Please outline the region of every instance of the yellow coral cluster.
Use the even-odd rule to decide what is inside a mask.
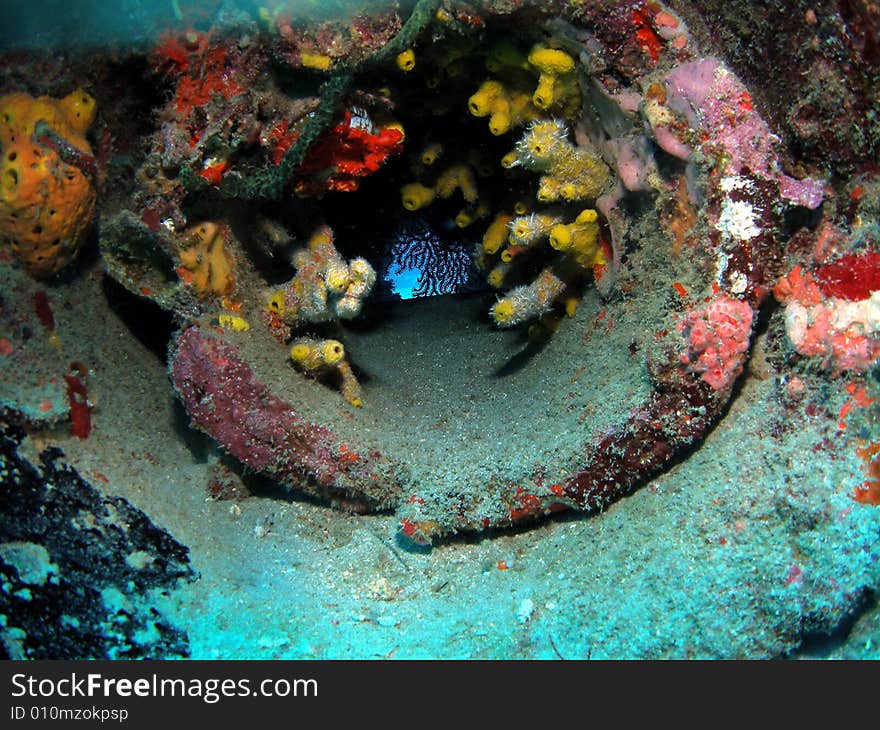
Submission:
[[[486,60],[486,67],[499,78],[486,79],[468,101],[468,110],[475,117],[489,117],[489,130],[494,135],[501,135],[520,125],[543,118],[545,113],[571,119],[579,112],[580,94],[574,58],[564,51],[538,44],[525,56],[510,41],[500,41],[491,47]],[[538,77],[535,88],[535,73]]]
[[[532,104],[532,99],[528,93],[509,90],[501,81],[489,80],[484,82],[474,94],[468,99],[468,109],[473,116],[480,117],[489,117],[489,131],[496,136],[504,134],[514,127],[536,118],[539,114]]]
[[[431,186],[418,182],[408,183],[400,188],[402,206],[407,210],[416,211],[428,206],[437,198],[449,199],[459,191],[467,205],[455,216],[455,224],[461,228],[467,227],[477,220],[489,215],[489,207],[483,202],[479,201],[479,194],[473,169],[467,164],[453,164],[444,169],[437,177]],[[426,156],[432,157],[436,152],[429,147],[421,156],[423,161]]]
[[[365,297],[369,294],[376,280],[376,274],[369,262],[359,257],[346,263],[335,247],[331,230],[326,226],[321,226],[311,237],[307,246],[294,252],[293,263],[296,268],[296,275],[283,289],[270,293],[267,308],[292,327],[307,322],[319,322],[330,321],[336,318],[351,319],[359,314]]]
[[[521,166],[530,171],[543,173],[539,181],[537,199],[542,202],[564,201],[569,202],[593,199],[599,196],[611,180],[610,170],[598,154],[589,148],[573,145],[568,138],[568,128],[563,121],[556,119],[534,121],[510,153],[502,157],[502,166],[509,168]]]
[[[72,261],[77,255],[95,208],[96,192],[90,176],[73,163],[78,159],[93,161],[92,151],[85,137],[96,111],[95,99],[82,90],[77,90],[60,100],[44,96],[36,98],[21,92],[0,97],[0,238],[10,242],[14,255],[33,276],[41,277],[50,276]]]
[[[299,369],[313,376],[318,376],[333,372],[337,373],[340,378],[340,390],[345,400],[352,405],[359,408],[363,406],[361,387],[346,358],[345,348],[341,342],[332,339],[322,340],[308,337],[304,337],[293,341],[289,351],[289,355],[294,365]]]
[[[547,315],[552,307],[575,282],[581,282],[588,271],[596,271],[608,263],[605,249],[601,244],[599,216],[593,208],[582,209],[572,221],[573,212],[569,204],[599,197],[610,181],[610,171],[600,157],[589,149],[576,146],[569,141],[566,124],[559,120],[539,120],[532,123],[513,151],[501,161],[506,168],[521,166],[530,171],[541,173],[536,197],[540,203],[552,202],[558,205],[536,210],[518,209],[515,216],[505,211],[496,216],[487,229],[475,256],[475,264],[488,272],[488,282],[495,288],[503,288],[521,255],[531,258],[548,254],[539,252],[543,243],[549,241],[550,254],[555,256],[531,283],[512,289],[492,307],[490,314],[499,326],[511,326]],[[576,309],[576,300],[569,292],[564,308],[570,316]]]
[[[539,72],[538,84],[532,96],[532,101],[537,108],[546,111],[552,110],[567,118],[578,110],[580,96],[574,59],[564,51],[537,44],[530,53],[527,59],[530,66]]]
[[[200,298],[215,298],[231,294],[235,287],[235,261],[228,244],[229,231],[225,225],[207,221],[189,228],[184,234],[183,245],[178,254],[180,262],[178,273],[182,281],[193,288]]]

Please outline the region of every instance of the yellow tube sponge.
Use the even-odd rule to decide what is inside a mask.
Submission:
[[[289,353],[291,359],[297,367],[307,372],[312,372],[326,368],[333,368],[345,359],[345,349],[341,342],[334,340],[320,340],[313,338],[300,338],[293,342]]]
[[[565,289],[565,283],[554,274],[551,269],[545,267],[531,284],[517,287],[511,290],[491,308],[490,314],[495,322],[502,327],[510,327],[537,318],[548,312],[556,298],[560,296]]]
[[[396,64],[399,69],[405,72],[408,72],[413,70],[416,64],[415,54],[413,49],[409,48],[400,53],[396,57]]]
[[[573,145],[568,139],[568,128],[562,120],[539,120],[532,123],[514,149],[502,159],[502,166],[509,167],[522,166],[531,171],[544,173],[539,181],[538,198],[541,202],[551,202],[559,200],[570,202],[597,198],[611,179],[610,170],[598,154],[589,148]]]
[[[484,117],[492,114],[498,99],[503,98],[506,94],[503,86],[500,81],[489,80],[484,82],[472,96],[468,99],[468,107],[469,111],[473,116],[480,117]]]
[[[290,358],[297,369],[314,376],[336,372],[340,377],[340,388],[344,398],[353,406],[359,407],[363,405],[360,386],[346,358],[345,348],[341,342],[332,339],[320,340],[313,338],[306,337],[297,339],[293,342],[289,351]]]
[[[604,263],[604,256],[598,244],[599,229],[598,216],[594,209],[586,209],[581,212],[573,223],[565,225],[561,224],[554,226],[550,232],[550,244],[554,249],[569,253],[579,265],[586,268],[598,263]]]
[[[461,191],[464,200],[470,203],[475,203],[478,198],[478,192],[474,175],[469,166],[461,164],[451,166],[445,169],[436,180],[434,188],[436,195],[444,199],[452,196],[457,189]]]
[[[579,101],[579,91],[575,74],[575,61],[570,55],[560,50],[538,45],[533,48],[528,57],[528,64],[540,72],[538,85],[532,96],[532,101],[537,108],[546,111],[555,106],[565,107],[567,111],[573,111]]]
[[[507,241],[508,237],[508,226],[513,219],[512,215],[502,212],[496,216],[490,224],[485,233],[482,240],[482,250],[487,254],[492,255],[496,254]]]
[[[420,159],[423,164],[427,166],[433,165],[443,154],[443,146],[441,143],[435,142],[434,143],[430,143],[425,147],[420,156]]]
[[[509,90],[498,80],[489,80],[484,82],[474,94],[468,99],[468,109],[473,116],[480,117],[489,117],[489,128],[491,133],[496,136],[507,133],[513,127],[535,118],[537,112],[531,104],[531,97],[527,94]]]
[[[419,210],[429,205],[435,198],[435,190],[417,182],[405,185],[400,188],[402,204],[404,208],[410,211],[414,211]]]
[[[549,235],[551,229],[562,221],[561,216],[550,212],[534,213],[514,218],[509,225],[509,243],[515,246],[531,246]]]
[[[330,321],[340,318],[353,318],[360,312],[363,299],[369,294],[376,279],[375,271],[365,259],[358,258],[346,263],[334,246],[332,234],[328,226],[321,226],[310,239],[307,246],[294,252],[293,263],[297,270],[294,277],[283,289],[283,298],[276,292],[269,301],[269,310],[278,314],[287,325],[296,326],[304,322],[317,322]]]

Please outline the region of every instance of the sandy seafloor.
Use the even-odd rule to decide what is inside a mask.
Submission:
[[[570,515],[521,530],[455,537],[430,548],[415,547],[398,537],[394,515],[350,516],[261,483],[254,497],[213,501],[206,493],[219,452],[208,438],[191,430],[169,383],[164,360],[138,340],[110,303],[97,263],[67,283],[48,288],[64,353],[55,352],[35,319],[29,341],[10,340],[25,351],[5,357],[0,398],[26,410],[54,392],[37,371],[61,371],[74,359],[89,364],[89,392],[96,405],[91,436],[86,441],[69,436],[67,423],[32,431],[18,451],[35,462],[43,448],[57,444],[80,474],[106,495],[122,496],[188,548],[196,579],[141,597],[186,634],[191,658],[403,659],[410,658],[530,659],[843,657],[880,659],[880,509],[855,503],[849,494],[864,478],[852,428],[839,430],[837,414],[846,397],[841,384],[819,375],[807,379],[807,395],[796,402],[782,398],[781,376],[762,358],[762,339],[728,413],[697,451],[600,515]],[[31,307],[26,281],[5,262],[1,268],[5,307],[24,318]],[[8,650],[16,616],[6,616],[2,630]]]

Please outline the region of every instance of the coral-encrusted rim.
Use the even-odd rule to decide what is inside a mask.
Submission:
[[[401,468],[383,456],[360,445],[342,441],[329,429],[298,416],[295,405],[281,400],[259,381],[236,347],[199,326],[190,326],[180,333],[173,349],[170,368],[172,381],[194,425],[215,439],[221,446],[247,466],[316,497],[329,500],[336,506],[360,512],[385,508],[396,504],[400,491]]]

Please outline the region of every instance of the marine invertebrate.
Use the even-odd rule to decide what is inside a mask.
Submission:
[[[411,291],[411,297],[435,296],[454,293],[465,290],[474,273],[470,252],[466,247],[450,242],[445,242],[425,224],[415,221],[400,228],[390,249],[389,272],[397,276],[406,271],[418,271],[418,277]]]
[[[346,358],[346,354],[343,344],[337,340],[319,340],[314,338],[305,337],[294,340],[289,351],[290,358],[297,368],[313,376],[325,375],[329,373],[337,373],[340,379],[340,389],[345,400],[353,406],[359,408],[363,406],[361,387]]]
[[[543,269],[531,284],[517,287],[511,290],[491,307],[490,313],[495,322],[499,325],[505,327],[513,326],[539,317],[549,311],[554,301],[561,295],[565,288],[565,283],[549,269]]]
[[[576,76],[574,59],[564,51],[539,44],[532,49],[527,58],[528,64],[539,71],[538,85],[532,96],[532,101],[537,108],[544,111],[558,108],[563,116],[570,116],[578,107],[580,100],[580,94]]]
[[[530,171],[542,173],[537,194],[538,200],[545,203],[562,200],[572,202],[598,198],[610,180],[610,170],[598,154],[587,148],[573,145],[568,139],[568,128],[561,119],[533,121],[512,151],[502,159],[502,165],[507,168],[521,166]]]
[[[685,336],[687,348],[681,355],[681,361],[690,371],[699,373],[702,379],[716,391],[728,390],[742,369],[748,349],[753,315],[753,310],[746,302],[721,294],[704,307],[689,311],[678,325],[678,330]]]
[[[453,164],[441,171],[434,182],[430,187],[419,182],[409,183],[401,187],[401,200],[403,207],[410,211],[416,211],[428,206],[438,197],[445,199],[453,196],[457,191],[461,191],[461,195],[466,202],[472,204],[477,202],[478,196],[478,191],[474,174],[469,165],[461,164]]]
[[[197,138],[198,158],[186,166],[205,198],[178,199],[180,216],[221,195],[234,197],[242,218],[254,211],[253,197],[275,197],[290,180],[303,197],[356,188],[401,141],[389,134],[376,150],[356,138],[381,135],[377,109],[396,108],[420,157],[419,180],[400,191],[404,207],[416,211],[442,197],[461,197],[467,206],[455,222],[463,224],[498,204],[475,256],[495,287],[520,285],[500,294],[491,316],[503,327],[572,309],[595,267],[614,261],[622,271],[620,297],[590,296],[569,327],[558,330],[573,353],[597,331],[623,349],[639,401],[621,403],[613,417],[592,421],[586,397],[575,390],[565,396],[567,415],[581,407],[583,419],[563,434],[585,433],[556,452],[535,450],[534,463],[486,463],[478,475],[400,477],[393,488],[375,485],[371,445],[309,440],[319,424],[305,422],[295,407],[318,400],[322,417],[333,422],[333,402],[307,378],[300,377],[261,327],[244,335],[226,328],[191,327],[178,337],[172,375],[195,422],[247,463],[297,488],[369,509],[379,504],[399,507],[403,533],[426,541],[449,532],[509,525],[563,509],[594,509],[606,505],[700,438],[718,416],[747,355],[754,312],[778,270],[786,206],[815,206],[822,193],[816,183],[784,176],[772,143],[754,137],[770,135],[738,81],[719,61],[701,62],[693,45],[679,42],[681,23],[655,2],[565,4],[528,11],[539,27],[523,41],[530,47],[539,31],[560,49],[543,48],[542,100],[554,118],[535,118],[504,164],[535,175],[497,169],[494,156],[505,142],[489,136],[540,112],[533,97],[540,64],[515,53],[490,53],[492,79],[469,98],[494,128],[482,137],[493,166],[486,181],[481,166],[454,149],[479,123],[457,134],[438,130],[460,116],[483,55],[455,52],[455,64],[436,69],[448,55],[411,36],[370,59],[371,73],[364,74],[341,53],[319,88],[316,73],[306,74],[311,97],[292,110],[284,106],[296,83],[281,90],[266,79],[262,130],[247,144],[208,152],[204,133]],[[295,277],[263,302],[254,302],[266,264],[239,259],[244,306],[262,304],[272,335],[282,341],[310,333],[311,325],[356,315],[375,277],[364,260],[343,260],[327,228],[294,254]],[[420,269],[417,291],[443,294],[465,277],[470,248],[412,236],[394,244],[395,266]],[[635,336],[619,343],[620,322],[679,275],[665,279],[674,267],[687,273],[668,300],[655,296],[645,328],[655,341],[651,349]],[[657,224],[657,210],[669,209],[672,194],[701,207],[676,245]],[[293,361],[314,374],[339,375],[320,352],[321,340],[295,341]],[[285,212],[291,229],[328,214],[332,201],[298,200]],[[451,84],[433,96],[456,98],[459,110],[442,116],[415,103],[437,77]],[[456,5],[431,31],[436,46],[468,33]],[[325,50],[326,40],[295,37],[291,69],[301,70],[305,53]],[[351,453],[367,453],[358,479],[323,480],[330,470],[339,475]],[[575,77],[584,82],[583,108],[567,110],[565,84]],[[418,46],[418,66],[406,75],[394,72],[395,55]],[[342,408],[349,434],[368,433],[364,412]],[[156,207],[149,228],[162,248],[170,225]],[[168,307],[208,322],[204,304],[171,302]],[[477,322],[473,328],[501,343],[518,339]],[[528,187],[537,190],[537,206],[513,207]],[[274,351],[248,365],[262,337]],[[545,425],[560,417],[558,400],[547,402]],[[523,358],[498,368],[512,383]],[[535,359],[524,365],[555,375],[559,360],[550,366]],[[258,379],[258,367],[271,368],[272,391]],[[515,26],[506,20],[488,26],[486,37]],[[215,92],[208,104],[213,109],[233,100]],[[591,382],[609,369],[605,358],[589,375]],[[358,87],[390,75],[387,88]],[[471,52],[478,41],[473,33],[459,45]],[[524,111],[510,110],[515,89]],[[583,363],[571,362],[573,387]],[[269,247],[276,256],[284,243]]]
[[[94,185],[95,165],[91,148],[85,136],[95,114],[95,100],[79,88],[59,101],[45,96],[36,98],[20,93],[0,97],[0,148],[3,156],[0,165],[0,237],[10,242],[14,255],[32,275],[43,278],[54,274],[69,263],[77,256],[95,208],[96,194]]]
[[[199,297],[208,298],[221,297],[231,294],[235,287],[235,260],[228,247],[229,230],[225,225],[210,221],[206,221],[196,225],[184,232],[181,247],[178,253],[180,263],[178,274],[185,284],[192,286]]]
[[[488,127],[490,132],[496,136],[503,135],[513,128],[538,117],[538,112],[532,104],[532,98],[527,92],[509,90],[500,80],[486,80],[468,100],[468,110],[474,117],[489,117]]]
[[[796,351],[804,356],[820,358],[820,362],[830,370],[864,372],[871,369],[880,359],[880,256],[871,250],[859,253],[850,253],[818,268],[815,275],[798,265],[776,283],[773,291],[778,300],[784,303],[786,332]]]
[[[184,404],[194,425],[214,437],[226,450],[251,468],[318,497],[331,500],[349,509],[361,511],[389,506],[399,498],[400,466],[380,454],[354,443],[341,441],[328,427],[309,421],[300,414],[297,406],[280,398],[261,382],[243,358],[238,348],[206,330],[193,326],[184,329],[176,339],[170,365],[172,381]]]
[[[294,188],[297,193],[303,195],[316,195],[326,191],[353,191],[359,187],[361,179],[377,171],[391,154],[397,154],[402,148],[403,132],[392,123],[377,129],[365,113],[359,114],[356,121],[351,111],[346,111],[341,121],[321,135],[309,149],[297,170]]]
[[[370,292],[375,282],[376,276],[372,267],[365,259],[357,258],[348,263],[344,261],[334,246],[332,232],[328,226],[320,226],[310,238],[307,246],[296,250],[293,255],[293,262],[296,269],[296,275],[282,290],[271,295],[269,305],[288,325],[295,326],[307,322],[322,322],[338,318],[353,318],[360,312],[363,300]]]

